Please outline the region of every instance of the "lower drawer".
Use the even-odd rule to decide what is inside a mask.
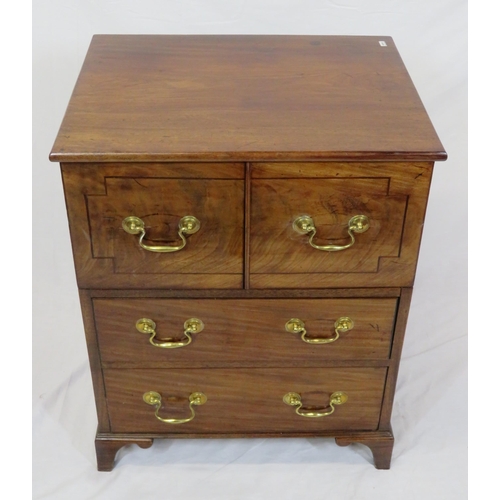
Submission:
[[[387,359],[390,353],[393,326],[398,300],[394,298],[276,299],[138,299],[104,298],[93,300],[101,359],[106,368],[221,368],[227,365],[258,367],[258,364],[287,367],[306,362],[313,367],[332,360]],[[192,335],[192,343],[181,348],[163,348],[151,344],[150,335],[139,332],[136,323],[147,317],[155,326],[154,344],[161,344],[167,339],[180,343],[185,342],[184,328],[186,319],[196,318],[204,324],[204,330]],[[350,329],[339,333],[337,340],[329,343],[308,343],[335,339],[335,322],[343,317],[352,321]],[[295,318],[301,321],[307,333],[304,341],[301,335],[302,330],[295,332],[286,331],[287,322]]]
[[[376,430],[378,425],[386,374],[386,367],[374,368],[360,368],[220,369],[164,370],[144,369],[128,370],[114,369],[106,370],[104,374],[108,408],[112,433],[163,433],[167,434],[240,433],[312,432],[336,430]],[[301,404],[296,396],[288,398],[294,405],[284,403],[284,396],[291,393],[300,395]],[[196,393],[202,393],[207,399],[201,406],[195,403],[202,401],[202,397],[196,398]],[[332,399],[330,395],[341,392]],[[188,402],[192,394],[193,404]],[[145,394],[149,404],[144,400]]]

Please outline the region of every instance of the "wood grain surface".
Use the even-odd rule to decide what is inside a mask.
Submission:
[[[433,164],[425,163],[303,163],[252,164],[252,175],[250,237],[250,288],[294,288],[380,286],[410,286],[413,281]],[[293,221],[303,214],[313,218],[317,231],[314,241],[317,245],[344,245],[350,241],[347,232],[349,220],[356,215],[367,215],[371,225],[365,233],[355,234],[355,244],[348,249],[336,252],[321,251],[310,246],[308,235],[299,234],[293,228]]]
[[[211,366],[317,366],[337,360],[383,360],[389,357],[397,299],[275,299],[269,300],[249,299],[245,300],[203,299],[179,300],[159,299],[93,299],[94,309],[102,362],[105,367],[190,367],[197,368]],[[204,322],[204,331],[193,335],[192,344],[181,348],[167,349],[152,346],[149,341],[150,335],[141,333],[135,327],[136,321],[144,317],[152,319],[156,324],[157,340],[171,338],[179,341],[183,339],[183,323],[194,316]],[[292,318],[300,318],[305,324],[308,338],[333,338],[336,319],[344,316],[350,317],[355,324],[352,330],[342,333],[337,341],[327,344],[313,345],[303,342],[300,334],[293,334],[285,331],[285,324]]]
[[[155,438],[333,436],[341,446],[358,442],[371,447],[377,468],[389,468],[394,440],[390,420],[434,161],[447,158],[391,37],[215,35],[96,35],[93,39],[49,159],[60,162],[99,423],[96,444],[99,470],[112,470],[116,451],[130,442],[147,448]],[[199,218],[201,226],[179,253],[152,253],[140,247],[137,235],[126,234],[121,225],[124,217],[138,216],[146,223],[146,244],[177,245],[179,219],[187,214]],[[294,231],[291,224],[300,215],[311,215],[317,228],[315,244],[346,244],[349,218],[360,214],[368,216],[371,227],[348,249],[330,254],[310,247],[307,236]],[[140,317],[155,321],[158,340],[182,340],[186,319],[199,318],[205,326],[187,347],[168,349],[155,348],[135,326]],[[143,393],[154,390],[162,395],[161,418],[188,418],[188,398],[192,392],[202,392],[209,398],[190,422],[172,426],[155,418],[155,408],[143,402]],[[329,344],[311,345],[285,330],[286,321],[297,317],[304,322],[310,339],[334,336],[334,322],[340,317],[350,316],[355,327]],[[329,416],[305,419],[282,400],[285,393],[298,392],[307,410],[329,409],[329,395],[341,390],[349,399]]]
[[[233,177],[244,176],[243,164],[187,166],[185,178],[177,178],[180,166],[167,164],[94,165],[90,168],[69,164],[63,164],[63,175],[78,281],[81,288],[239,288],[243,286],[243,272],[248,267],[249,288],[310,288],[362,286],[410,286],[413,281],[433,163],[325,163],[254,164],[251,188],[245,197],[244,181]],[[141,216],[146,223],[148,238],[155,243],[176,239],[176,226],[182,215],[197,215],[202,223],[200,231],[190,237],[186,249],[170,254],[157,254],[139,248],[137,236],[127,234],[121,227],[122,220],[129,215]],[[357,241],[353,247],[341,252],[323,252],[310,247],[307,236],[296,233],[291,226],[298,215],[312,215],[318,230],[317,243],[346,243],[346,227],[350,218],[360,212],[370,217],[370,230],[356,236]],[[245,216],[245,206],[249,206],[250,216]],[[215,179],[209,179],[213,168]]]
[[[78,280],[81,287],[166,288],[220,288],[241,287],[243,274],[243,209],[244,181],[236,178],[244,173],[241,164],[188,166],[183,177],[178,165],[94,165],[90,168],[80,168],[73,165],[63,165],[63,176]],[[187,236],[186,248],[174,253],[158,253],[147,251],[138,245],[139,236],[126,233],[122,227],[123,219],[131,215],[139,217],[144,221],[146,229],[146,243],[150,245],[179,245],[178,222],[184,215],[193,215],[199,219],[201,226],[199,232]],[[221,178],[224,171],[229,178]]]
[[[171,433],[242,432],[285,432],[344,429],[377,430],[386,372],[386,368],[302,369],[254,369],[233,370],[220,369],[152,370],[105,370],[104,374],[112,432],[163,432]],[[295,413],[295,408],[284,403],[283,396],[289,392],[296,392],[301,395],[304,407],[319,409],[328,408],[329,395],[337,391],[345,392],[349,399],[345,404],[336,407],[333,415],[317,418],[301,417]],[[159,415],[164,418],[185,418],[189,416],[188,397],[192,392],[201,392],[209,398],[203,406],[194,406],[196,415],[191,422],[174,425],[161,422],[154,416],[155,408],[143,402],[143,393],[153,390],[161,394],[164,402]]]
[[[391,37],[212,35],[208,36],[144,35],[95,35],[91,44],[50,157],[54,161],[138,161],[205,160],[348,159],[398,159],[443,160],[446,155]]]

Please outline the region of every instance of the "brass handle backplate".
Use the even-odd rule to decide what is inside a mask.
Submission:
[[[295,334],[300,333],[303,341],[310,344],[325,344],[334,342],[339,339],[340,333],[344,333],[350,330],[354,327],[354,323],[352,319],[348,317],[341,317],[335,321],[334,327],[335,335],[329,338],[312,338],[307,335],[307,331],[305,327],[305,323],[301,320],[297,318],[290,319],[285,325],[286,331]]]
[[[348,398],[346,394],[342,392],[335,392],[330,395],[329,402],[329,406],[325,408],[304,408],[300,394],[293,392],[288,392],[283,398],[283,402],[288,405],[296,407],[295,413],[303,417],[315,418],[324,417],[332,414],[335,410],[335,406],[344,404]]]
[[[192,318],[185,321],[184,326],[184,336],[185,338],[179,341],[174,341],[170,338],[161,340],[156,339],[157,332],[156,331],[156,324],[152,319],[146,318],[142,318],[136,321],[136,329],[141,333],[149,334],[150,336],[149,341],[153,346],[161,348],[166,348],[170,349],[184,347],[188,345],[192,342],[191,334],[195,333],[199,333],[204,329],[204,325],[202,321],[196,318]]]
[[[180,245],[172,246],[164,246],[146,245],[143,241],[146,235],[146,228],[143,220],[135,216],[128,216],[122,222],[122,226],[125,231],[130,234],[140,234],[139,241],[139,245],[144,249],[151,252],[166,253],[175,252],[183,249],[186,245],[187,241],[184,235],[188,235],[196,233],[200,228],[200,222],[195,216],[185,216],[180,219],[178,226],[178,234],[182,242]]]
[[[190,417],[182,419],[168,418],[162,418],[159,414],[162,404],[162,396],[158,392],[150,391],[143,394],[143,401],[152,406],[155,406],[155,417],[162,422],[170,424],[181,424],[186,423],[194,419],[195,415],[193,407],[205,404],[207,400],[207,396],[200,392],[191,393],[188,400],[189,402],[189,408],[191,413]]]
[[[354,233],[362,233],[369,229],[370,226],[368,217],[364,215],[357,215],[352,217],[349,221],[347,231],[351,241],[345,245],[316,245],[313,240],[317,230],[313,220],[309,215],[304,215],[295,219],[293,223],[293,229],[300,234],[309,234],[309,244],[314,248],[319,250],[333,252],[347,249],[353,246],[355,242]]]

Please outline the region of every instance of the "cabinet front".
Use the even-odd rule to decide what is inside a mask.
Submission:
[[[294,163],[252,164],[250,239],[250,283],[252,288],[310,288],[384,286],[408,286],[412,284],[420,240],[427,196],[432,168],[428,163],[326,163]]]
[[[373,368],[246,369],[174,370],[106,370],[104,374],[108,406],[112,432],[140,432],[166,434],[214,433],[213,435],[235,432],[246,433],[316,432],[338,430],[375,430],[378,425],[387,368]]]
[[[383,360],[389,357],[397,303],[397,298],[351,299],[133,299],[109,298],[93,300],[94,312],[102,363],[106,367],[165,368],[199,368],[227,366],[315,366],[322,363],[330,364],[340,360]]]
[[[244,185],[242,164],[235,164],[178,166],[174,165],[135,165],[120,166],[110,165],[93,165],[62,168],[70,217],[77,275],[81,287],[106,288],[238,288],[242,286],[243,262],[243,201]]]

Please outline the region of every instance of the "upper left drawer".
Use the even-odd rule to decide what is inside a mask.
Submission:
[[[78,285],[82,288],[184,288],[189,289],[212,288],[241,288],[243,280],[243,259],[244,165],[239,163],[115,164],[80,164],[68,163],[61,165]],[[136,235],[126,231],[124,221],[127,217],[136,217],[131,225],[136,227]],[[199,223],[199,229],[194,232],[190,230],[196,222],[186,216],[195,217]]]

